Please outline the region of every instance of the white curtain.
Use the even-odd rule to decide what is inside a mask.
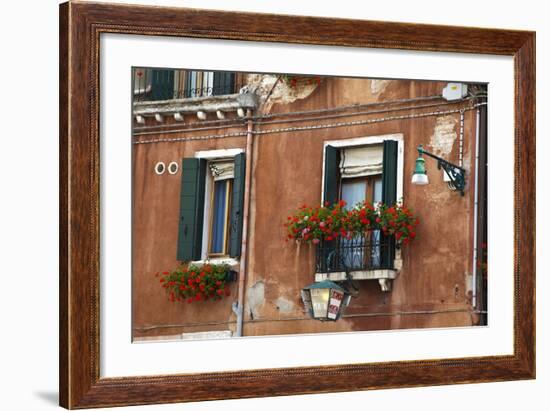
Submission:
[[[348,178],[359,177],[377,174],[381,174],[383,167],[383,145],[371,145],[369,146],[346,148],[341,150],[340,172],[342,178]]]
[[[212,174],[214,181],[229,179],[234,178],[234,160],[227,160],[225,161],[220,161],[212,162],[208,165]]]

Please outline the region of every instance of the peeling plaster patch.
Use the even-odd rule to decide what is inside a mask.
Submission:
[[[390,82],[392,80],[380,80],[375,79],[371,80],[371,93],[374,94],[378,94],[385,90],[385,89]]]
[[[297,100],[307,98],[317,88],[317,84],[301,84],[296,87],[291,87],[284,81],[275,75],[250,75],[248,78],[248,84],[245,88],[249,91],[255,92],[259,96],[261,104],[265,104],[264,108],[264,112],[269,112],[272,105],[276,103],[285,104],[292,103]],[[269,96],[269,101],[265,101]]]
[[[454,142],[457,138],[457,134],[455,130],[455,127],[458,122],[456,116],[448,115],[450,116],[437,117],[436,124],[434,128],[434,132],[431,137],[430,144],[436,155],[445,156],[449,154],[452,150]]]
[[[253,319],[259,317],[259,308],[264,304],[265,300],[265,284],[263,280],[259,280],[255,284],[248,288],[247,293],[247,300],[250,313]]]
[[[279,297],[275,302],[276,305],[280,313],[289,313],[293,311],[294,309],[294,302],[290,301],[283,297]]]

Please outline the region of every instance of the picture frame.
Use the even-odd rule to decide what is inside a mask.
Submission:
[[[527,379],[535,378],[535,38],[534,32],[290,16],[210,11],[192,9],[68,2],[60,6],[60,385],[60,405],[69,409],[284,395]],[[515,77],[514,208],[514,354],[452,359],[398,361],[375,363],[216,372],[135,377],[100,378],[100,307],[99,266],[100,246],[99,77],[100,37],[101,33],[111,33],[304,44],[513,56]]]

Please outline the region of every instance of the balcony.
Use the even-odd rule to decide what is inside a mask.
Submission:
[[[316,254],[316,270],[315,281],[327,280],[336,281],[343,281],[347,279],[360,280],[378,280],[383,291],[390,291],[390,280],[396,279],[398,271],[395,267],[395,257],[397,253],[400,258],[400,251],[395,249],[394,240],[392,236],[384,236],[378,231],[365,234],[348,239],[340,237],[332,241],[323,241],[317,245]]]
[[[238,93],[241,88],[245,85],[245,79],[242,74],[233,72],[201,71],[183,70],[136,68],[134,74],[134,102],[158,101],[227,95]]]

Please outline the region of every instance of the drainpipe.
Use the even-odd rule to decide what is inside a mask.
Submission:
[[[477,307],[477,275],[478,245],[478,202],[479,204],[478,190],[479,157],[480,124],[480,111],[478,107],[476,111],[476,133],[475,140],[476,138],[475,158],[474,162],[475,164],[474,187],[474,208],[473,245],[472,270],[473,276],[472,283],[472,304],[474,311]]]
[[[246,144],[245,187],[244,194],[243,217],[241,252],[239,272],[238,300],[236,307],[234,303],[233,310],[237,316],[236,329],[236,337],[242,337],[244,309],[244,292],[247,269],[247,254],[248,232],[248,226],[250,202],[250,194],[252,167],[253,125],[251,109],[247,109],[246,115],[247,119],[247,137]]]

